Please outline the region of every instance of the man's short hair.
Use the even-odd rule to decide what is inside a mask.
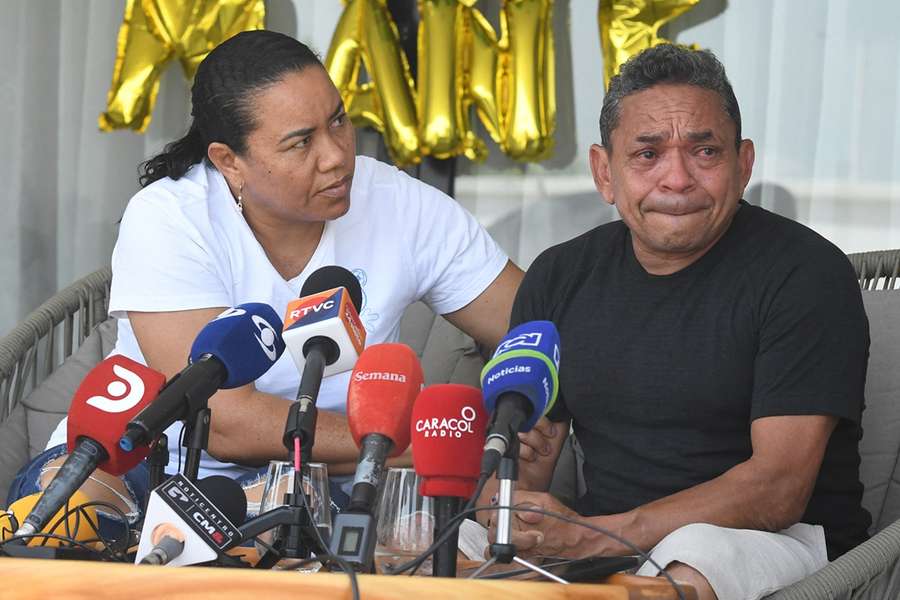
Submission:
[[[721,97],[725,111],[736,126],[736,146],[741,142],[741,119],[738,103],[721,62],[709,50],[695,50],[671,44],[662,44],[647,49],[629,59],[622,67],[619,74],[612,78],[603,102],[600,119],[601,140],[604,147],[611,150],[611,132],[618,126],[621,99],[659,84],[687,84],[714,91]]]

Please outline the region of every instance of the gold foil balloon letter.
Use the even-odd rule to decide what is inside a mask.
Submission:
[[[491,137],[508,156],[520,160],[539,160],[551,154],[555,124],[554,52],[551,17],[553,0],[504,0],[500,10],[500,37],[474,5],[475,0],[419,0],[418,71],[414,87],[407,60],[400,47],[396,28],[384,0],[350,0],[342,15],[326,59],[326,68],[343,96],[349,114],[357,125],[370,126],[381,132],[394,161],[400,164],[418,163],[426,155],[442,158],[463,154],[471,159],[485,158],[488,149],[472,128],[471,112],[475,111]],[[360,81],[360,67],[364,66],[369,80]]]
[[[604,66],[604,81],[607,88],[611,78],[618,73],[621,66],[632,56],[645,49],[669,41],[658,36],[660,27],[694,7],[701,0],[600,0],[599,4],[598,17]]]
[[[105,131],[129,128],[143,133],[149,124],[159,85],[160,76],[167,63],[174,57],[178,58],[186,77],[191,81],[201,60],[217,45],[240,31],[263,28],[265,13],[264,0],[126,0],[124,19],[119,31],[116,57],[111,85],[108,93],[106,111],[99,116],[99,127]]]
[[[400,46],[398,31],[384,0],[350,0],[340,18],[325,61],[325,66],[343,98],[347,112],[354,124],[361,126],[370,126],[382,133],[387,147],[394,161],[400,164],[418,163],[421,159],[413,84],[407,59]],[[370,81],[360,82],[360,66],[364,66]]]

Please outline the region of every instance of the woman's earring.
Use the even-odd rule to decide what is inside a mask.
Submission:
[[[242,198],[243,182],[241,182],[239,189],[238,195],[236,201],[236,207],[238,211],[242,213],[243,206],[242,202]]]

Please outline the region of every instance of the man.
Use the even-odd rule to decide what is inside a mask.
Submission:
[[[547,421],[522,438],[522,489],[515,501],[573,515],[545,491],[570,422],[584,451],[587,492],[575,507],[585,520],[636,543],[674,576],[695,586],[701,598],[758,598],[809,574],[866,538],[870,517],[860,504],[858,439],[868,347],[868,325],[851,265],[837,248],[807,228],[742,201],[754,160],[754,144],[741,138],[739,107],[722,66],[712,54],[663,44],[630,59],[610,85],[600,117],[602,146],[592,146],[589,160],[597,189],[622,217],[543,253],[529,269],[513,308],[512,325],[535,319],[552,319],[561,333],[560,400]],[[613,538],[541,515],[519,513],[514,519],[514,541],[522,554],[578,556],[634,553]],[[646,563],[640,573],[654,575],[658,570]]]

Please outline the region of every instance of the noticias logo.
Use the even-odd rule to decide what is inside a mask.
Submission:
[[[486,381],[486,385],[492,384],[502,377],[513,374],[520,373],[531,373],[531,366],[515,365],[509,367],[505,367],[491,374]]]
[[[356,372],[354,375],[354,381],[358,382],[367,381],[387,381],[403,383],[407,382],[407,377],[403,374],[387,372]]]
[[[464,433],[473,433],[472,423],[477,417],[475,409],[470,406],[464,406],[461,411],[461,418],[441,418],[435,417],[417,420],[415,427],[418,433],[425,433],[425,438],[438,437],[450,437],[461,438]]]

